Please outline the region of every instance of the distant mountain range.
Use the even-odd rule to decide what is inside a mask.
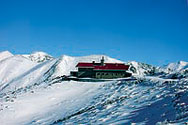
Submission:
[[[100,62],[100,59],[104,56],[105,62],[118,63],[125,63],[130,65],[129,71],[132,72],[133,76],[157,76],[161,78],[167,78],[178,79],[187,78],[188,76],[188,62],[182,61],[180,61],[176,63],[171,63],[167,65],[159,67],[157,67],[147,64],[134,61],[124,62],[104,55],[93,55],[80,57],[73,57],[65,55],[63,55],[59,58],[55,58],[48,54],[44,52],[35,52],[31,54],[23,55],[14,55],[12,54],[8,51],[4,51],[0,53],[0,90],[3,90],[18,87],[22,87],[36,83],[48,79],[52,79],[59,76],[68,75],[70,74],[70,71],[75,70],[75,67],[78,62],[90,62],[94,61],[96,62]]]

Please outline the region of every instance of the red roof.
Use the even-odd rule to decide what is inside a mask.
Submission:
[[[95,68],[93,69],[98,70],[128,70],[129,66],[129,65],[122,64],[116,63],[117,64],[111,63],[105,63],[104,66],[95,66]]]
[[[126,65],[122,63],[104,63],[104,66],[98,65],[93,64],[95,63],[78,63],[76,67],[88,68],[88,67],[90,68],[94,68],[94,70],[128,70],[129,66],[130,65]]]
[[[79,63],[75,66],[78,67],[94,67],[93,63]]]

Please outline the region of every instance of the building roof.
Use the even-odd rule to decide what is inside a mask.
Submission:
[[[75,66],[78,67],[89,67],[93,68],[94,67],[93,63],[87,63],[81,62],[83,63],[79,63]]]
[[[81,68],[94,68],[94,70],[128,70],[129,66],[130,65],[126,65],[122,63],[104,63],[104,65],[97,65],[94,63],[87,63],[83,62],[85,63],[78,63],[76,66],[76,67]]]

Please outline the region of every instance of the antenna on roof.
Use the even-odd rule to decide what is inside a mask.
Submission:
[[[102,66],[104,66],[104,56],[102,56],[101,63]]]

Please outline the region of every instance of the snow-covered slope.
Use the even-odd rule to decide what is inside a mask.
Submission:
[[[0,52],[0,61],[1,61],[14,55],[8,51],[2,51],[4,52]]]
[[[105,62],[114,63],[121,63],[123,62],[104,55],[91,55],[92,56],[74,57],[64,55],[58,58],[46,58],[47,54],[41,53],[36,53],[32,56],[28,55],[13,55],[8,52],[3,52],[4,54],[0,53],[0,59],[2,59],[0,62],[0,124],[5,125],[36,124],[132,124],[165,124],[170,123],[187,124],[188,118],[188,103],[187,99],[188,95],[188,80],[183,77],[174,80],[169,77],[162,77],[156,74],[170,68],[174,72],[167,73],[169,72],[164,73],[164,76],[172,75],[175,71],[175,73],[187,72],[187,63],[181,61],[180,63],[161,68],[157,68],[151,65],[140,63],[133,61],[127,63],[131,65],[130,70],[136,78],[129,81],[123,80],[117,80],[105,82],[89,82],[67,81],[62,81],[61,76],[65,75],[69,75],[71,70],[76,70],[75,66],[79,62],[100,62],[100,59],[104,56]]]
[[[0,120],[2,125],[6,125],[35,124],[33,125],[42,124],[110,124],[154,124],[158,123],[163,124],[172,123],[185,124],[188,119],[187,115],[188,103],[187,99],[188,94],[187,89],[187,82],[176,82],[173,84],[169,84],[164,81],[159,83],[153,83],[149,81],[133,81],[135,80],[127,82],[123,81],[101,82],[87,82],[65,81],[60,82],[44,87],[32,88],[25,92],[19,93],[20,94],[14,93],[0,98],[1,105],[0,106]]]
[[[80,57],[72,57],[65,55],[64,55],[59,58],[46,61],[42,63],[37,63],[33,62],[22,56],[16,56],[13,57],[9,59],[10,64],[6,67],[3,66],[8,64],[7,62],[1,63],[0,66],[4,67],[1,71],[3,75],[2,74],[1,83],[2,84],[0,87],[1,92],[0,93],[3,93],[8,91],[12,91],[16,89],[24,88],[28,86],[31,86],[35,84],[39,84],[46,80],[48,81],[60,76],[66,75],[70,75],[70,71],[75,70],[75,67],[78,62],[90,62],[94,61],[99,62],[102,57],[103,56],[105,60],[105,62],[122,62],[120,61],[103,55],[95,55]],[[10,67],[10,68],[15,67],[16,69],[14,70],[10,70],[14,73],[8,73],[11,74],[13,75],[7,77],[6,72],[10,72],[11,71],[7,69]],[[15,60],[19,62],[16,64]],[[19,61],[18,58],[19,57]]]
[[[132,74],[137,76],[140,75],[142,76],[151,75],[149,76],[154,75],[160,75],[160,77],[173,78],[173,79],[182,78],[187,78],[188,76],[188,62],[182,61],[177,62],[175,63],[171,63],[167,65],[159,67],[157,67],[147,64],[134,61],[130,61],[126,63],[130,65],[130,70],[132,73]]]
[[[52,56],[44,52],[35,52],[29,55],[22,55],[25,57],[31,60],[32,61],[39,63],[44,62],[50,60],[54,59],[53,58]]]
[[[35,84],[41,84],[39,83],[43,82],[51,75],[50,72],[48,73],[49,70],[56,62],[55,58],[54,60],[50,61],[40,64],[33,66],[28,70],[25,72],[21,74],[20,74],[9,82],[7,82],[0,87],[0,94],[3,93],[11,91],[14,91],[22,88],[26,88],[34,85]]]
[[[180,62],[173,63],[167,64],[169,65],[162,66],[158,68],[160,72],[162,72],[167,75],[164,76],[168,78],[179,79],[184,78],[188,78],[188,62],[182,61],[178,61]]]
[[[32,91],[26,93],[22,95],[17,96],[17,98],[14,103],[4,103],[3,101],[3,106],[7,105],[8,106],[12,107],[13,111],[9,110],[9,108],[5,109],[7,108],[2,107],[3,109],[0,113],[0,118],[1,124],[5,125],[10,124],[17,124],[15,125],[24,124],[48,124],[52,123],[57,120],[68,115],[71,115],[71,113],[77,111],[83,107],[89,104],[88,101],[93,99],[91,98],[98,93],[97,89],[99,89],[100,85],[101,84],[87,84],[76,82],[65,82],[62,84],[55,84],[51,89],[50,87],[33,90],[33,94],[29,93]]]
[[[1,61],[0,62],[0,90],[6,86],[11,81],[15,78],[23,74],[28,71],[33,67],[37,65],[37,64],[20,55],[14,55],[16,56],[12,56]]]
[[[64,75],[70,75],[70,71],[76,70],[76,69],[75,65],[76,66],[78,62],[90,62],[94,61],[96,62],[100,62],[101,58],[104,57],[105,62],[108,63],[113,63],[111,62],[118,63],[122,63],[122,61],[117,60],[104,55],[94,55],[79,57],[73,57],[65,55],[64,55],[60,57],[59,60],[58,64],[55,68],[54,71],[55,71],[53,75],[54,77],[59,76],[63,74]]]
[[[170,73],[171,73],[183,71],[183,70],[188,69],[188,62],[182,61],[178,61],[180,62],[172,63],[171,63],[160,68],[165,72]]]
[[[138,62],[134,61],[127,62],[127,64],[131,66],[129,67],[131,68],[129,68],[133,75],[143,75],[141,76],[148,75],[154,75],[157,71],[156,67],[153,66],[148,64]]]

